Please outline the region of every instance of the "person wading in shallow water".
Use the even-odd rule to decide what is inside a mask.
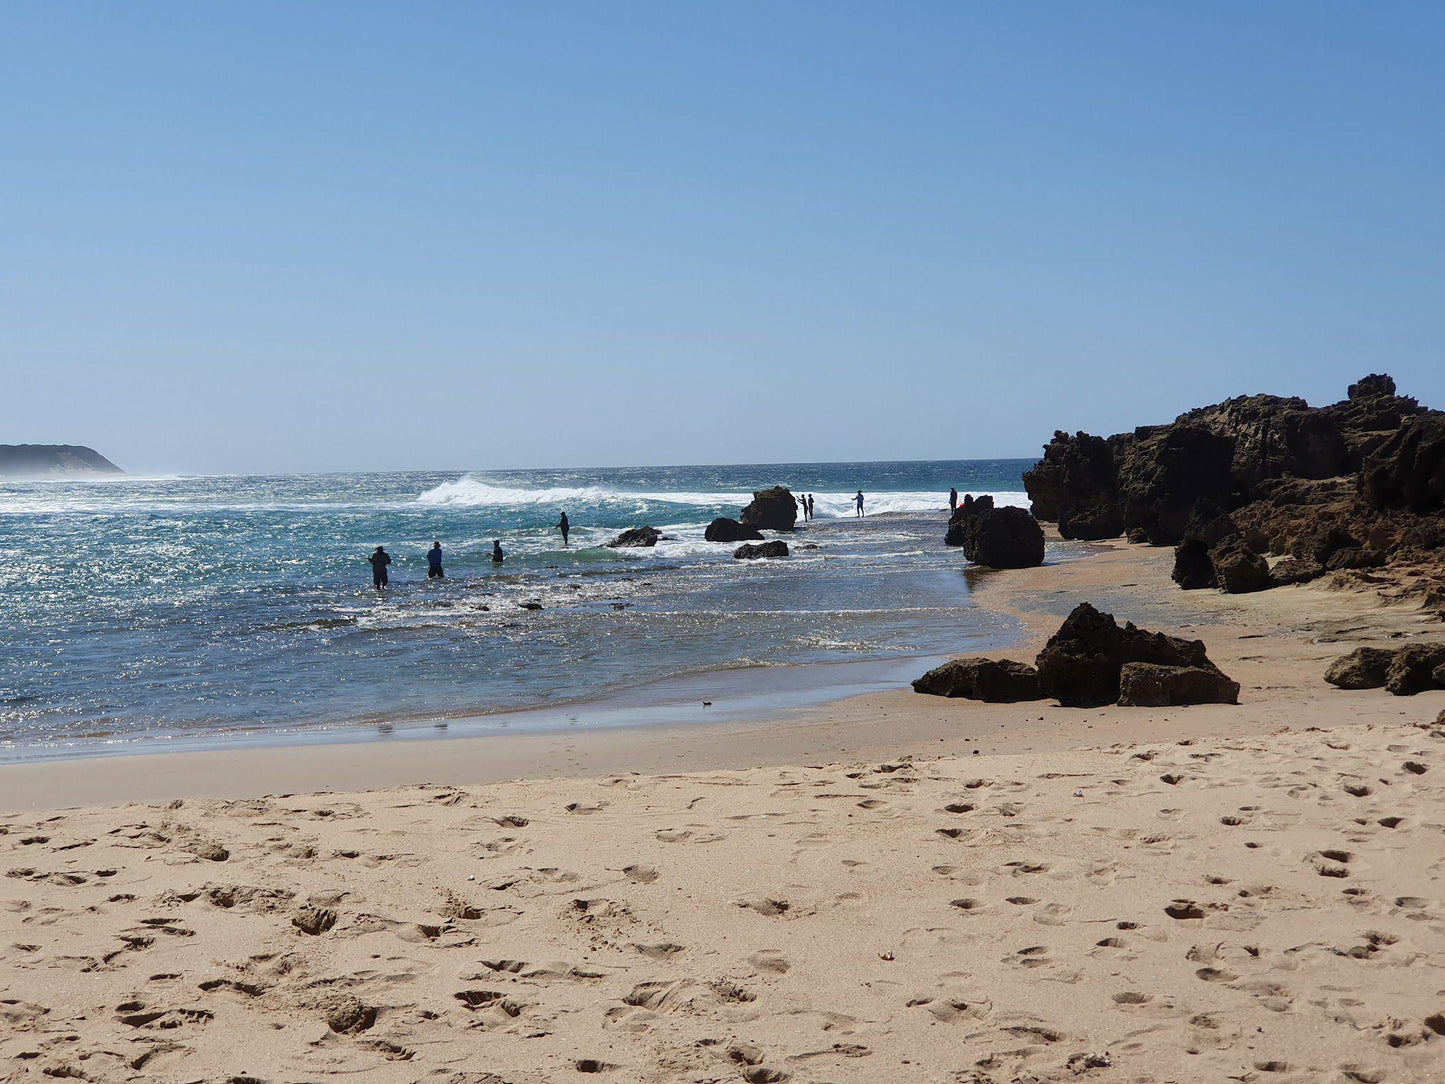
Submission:
[[[958,495],[956,488],[951,487],[949,495],[949,504],[951,516],[957,511]]]
[[[439,541],[434,541],[432,548],[427,552],[428,568],[428,579],[439,579],[445,577],[442,561],[442,550]]]
[[[562,510],[556,529],[559,529],[562,535],[564,547],[569,545],[568,538],[570,527],[569,521],[566,512]]]
[[[379,590],[387,586],[389,582],[387,568],[392,559],[386,552],[383,546],[378,545],[369,559],[373,569],[373,578],[374,586]]]
[[[491,556],[492,563],[501,564],[504,560],[504,554],[498,540],[494,540]]]
[[[808,519],[811,520],[815,518],[814,511],[814,499],[812,494],[808,494],[807,501]]]
[[[864,493],[860,490],[855,497],[856,513],[856,517],[860,517],[864,516]]]

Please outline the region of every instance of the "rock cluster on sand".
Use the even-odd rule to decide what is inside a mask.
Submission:
[[[764,530],[793,530],[796,523],[798,503],[789,489],[779,485],[765,490],[755,491],[752,502],[742,509],[740,518],[742,525]]]
[[[1023,476],[1036,518],[1056,521],[1064,538],[1099,539],[1126,534],[1130,540],[1178,546],[1175,580],[1183,587],[1243,592],[1308,581],[1326,572],[1390,567],[1416,573],[1411,587],[1431,604],[1445,607],[1445,415],[1397,394],[1391,377],[1373,373],[1350,386],[1347,400],[1317,409],[1300,399],[1265,395],[1239,397],[1181,414],[1172,424],[1143,427],[1107,438],[1056,432],[1039,463]],[[1268,553],[1292,558],[1270,568]]]
[[[996,508],[990,494],[975,498],[966,494],[963,501],[950,519],[945,539],[947,545],[962,546],[966,557],[971,562],[993,568],[1012,569],[1042,565],[1044,556],[1044,540],[1042,530],[1034,516],[1025,509],[1014,507]]]
[[[739,547],[733,554],[735,559],[745,559],[776,558],[789,556],[789,549],[786,543],[780,540],[773,540],[756,544],[745,544]]]
[[[1361,647],[1336,660],[1326,671],[1325,681],[1343,689],[1364,689],[1383,688],[1395,695],[1411,695],[1430,689],[1445,689],[1445,643],[1420,643],[1393,649]]]
[[[643,526],[626,530],[605,545],[609,548],[649,548],[655,546],[657,542],[665,537],[662,532],[650,526]]]
[[[1095,707],[1116,703],[1122,706],[1173,706],[1204,703],[1237,703],[1240,687],[1209,660],[1203,643],[1143,630],[1130,623],[1120,628],[1112,615],[1100,611],[1088,603],[1081,603],[1071,612],[1037,657],[1035,668],[1007,660],[970,659],[953,661],[928,673],[912,683],[916,692],[1002,702],[1055,698],[1065,707]]]
[[[763,535],[756,527],[748,526],[728,517],[718,517],[711,522],[705,530],[705,541],[727,543],[762,539]]]

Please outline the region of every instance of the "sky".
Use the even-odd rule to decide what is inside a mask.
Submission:
[[[1330,403],[1367,371],[1390,371],[1404,392],[1445,408],[1445,64],[1445,7],[1420,3],[720,3],[101,3],[16,0],[0,11],[0,442],[87,443],[133,472],[248,472],[1007,457],[1034,455],[1057,427],[1114,433],[1235,394],[1266,391]]]

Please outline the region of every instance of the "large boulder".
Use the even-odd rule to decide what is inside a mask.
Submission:
[[[1213,568],[1217,586],[1227,593],[1248,593],[1267,589],[1274,586],[1268,563],[1264,556],[1253,551],[1241,535],[1235,534],[1225,538],[1209,549],[1209,561]]]
[[[1330,665],[1325,674],[1325,681],[1339,688],[1357,690],[1383,687],[1396,652],[1391,649],[1360,647],[1337,659]]]
[[[1120,629],[1112,615],[1100,611],[1088,603],[1081,603],[1071,612],[1040,653],[1036,663],[1042,691],[1065,706],[1092,707],[1118,702],[1120,695],[1121,672],[1126,663],[1147,663],[1163,667],[1218,670],[1208,658],[1203,643],[1140,629],[1130,623]]]
[[[1387,691],[1395,695],[1413,695],[1419,692],[1439,687],[1435,675],[1436,670],[1445,665],[1445,643],[1425,643],[1405,646],[1395,652],[1388,669],[1384,686]]]
[[[930,671],[911,684],[916,692],[949,697],[960,697],[995,703],[1030,701],[1042,698],[1037,671],[1031,666],[1010,660],[976,658],[951,661]]]
[[[705,540],[712,542],[730,543],[744,541],[761,540],[764,536],[756,527],[746,526],[730,518],[718,517],[709,524],[705,531]]]
[[[1000,569],[1022,568],[1042,565],[1044,558],[1044,537],[1039,523],[1027,510],[1010,506],[995,508],[991,506],[979,510],[980,502],[972,502],[960,508],[951,519],[945,541],[951,545],[961,545],[968,560],[977,564]]]
[[[1382,396],[1392,397],[1396,395],[1396,382],[1387,374],[1376,374],[1372,373],[1349,385],[1347,391],[1347,398],[1352,401]]]
[[[1285,586],[1310,582],[1325,574],[1326,570],[1322,564],[1310,558],[1288,556],[1270,568],[1269,575],[1272,586]]]
[[[1232,474],[1233,441],[1203,428],[1179,424],[1136,431],[1136,438],[1120,464],[1120,488],[1125,528],[1141,528],[1152,544],[1173,545],[1180,541],[1197,502],[1202,499],[1226,509],[1237,503],[1237,487]]]
[[[1237,704],[1240,685],[1214,667],[1165,665],[1143,662],[1127,662],[1121,667],[1119,705],[1124,706],[1176,706],[1209,703]]]
[[[1386,440],[1364,459],[1359,480],[1359,492],[1366,502],[1375,508],[1404,508],[1416,512],[1435,512],[1445,509],[1445,414],[1425,414],[1407,420]]]
[[[1080,431],[1073,435],[1057,430],[1052,440],[1045,446],[1043,458],[1023,476],[1023,483],[1032,503],[1031,509],[1036,518],[1056,522],[1062,538],[1088,540],[1118,537],[1124,528],[1118,489],[1118,474],[1109,440]]]
[[[662,532],[649,526],[643,526],[626,530],[605,545],[609,548],[649,548],[655,546],[658,540],[663,538]]]
[[[786,543],[780,540],[774,540],[756,544],[748,543],[739,547],[733,554],[735,559],[781,558],[789,556],[789,549]]]
[[[787,487],[775,486],[769,489],[756,491],[752,502],[742,509],[740,520],[743,525],[763,530],[791,531],[795,528],[798,509],[796,499]]]

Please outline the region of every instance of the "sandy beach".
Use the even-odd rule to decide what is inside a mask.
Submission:
[[[1445,877],[1444,693],[1340,692],[1320,679],[1327,662],[1355,646],[1439,636],[1439,622],[1371,595],[1313,584],[1246,596],[1177,591],[1167,580],[1172,551],[1105,544],[1088,560],[978,578],[979,604],[1017,614],[1031,639],[1010,655],[1026,660],[1075,602],[1086,600],[1147,627],[1198,638],[1242,688],[1240,705],[1158,709],[988,705],[887,691],[765,723],[125,757],[0,767],[0,1065],[5,1079],[284,1081],[342,1077],[379,1081],[536,1082],[599,1077],[621,1081],[1445,1080]]]

